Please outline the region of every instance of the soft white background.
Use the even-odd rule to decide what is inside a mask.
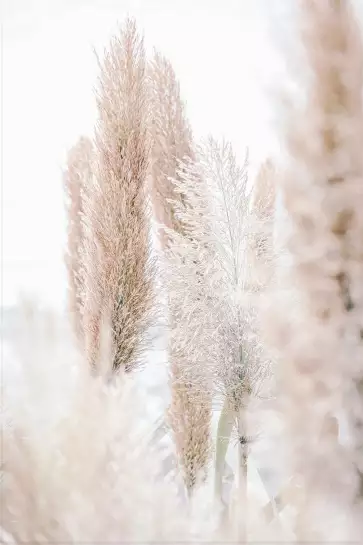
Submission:
[[[4,0],[2,9],[3,73],[2,89],[3,97],[3,200],[2,204],[3,238],[3,305],[14,305],[20,292],[35,294],[48,305],[62,307],[65,301],[66,279],[63,261],[65,238],[65,223],[61,174],[67,151],[82,133],[92,134],[96,114],[92,91],[97,79],[97,70],[93,48],[100,52],[127,14],[135,16],[145,36],[147,49],[157,48],[170,58],[180,80],[189,118],[197,138],[212,132],[215,136],[223,136],[232,141],[238,156],[243,156],[246,144],[250,146],[252,167],[272,151],[271,116],[264,97],[271,81],[277,81],[281,72],[269,42],[268,11],[276,1],[250,0],[127,0]]]

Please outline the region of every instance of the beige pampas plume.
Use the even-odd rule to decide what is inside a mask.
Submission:
[[[275,195],[275,189],[276,167],[271,159],[268,159],[262,163],[259,170],[254,184],[254,188],[252,200],[252,207],[256,210],[258,215],[262,218],[269,217],[273,217],[274,213]]]
[[[147,93],[144,41],[139,35],[134,21],[128,20],[118,36],[113,37],[100,65],[100,73],[97,101],[99,117],[95,136],[96,162],[94,187],[85,207],[85,218],[87,237],[85,252],[85,292],[84,324],[87,340],[87,351],[91,365],[96,365],[100,342],[100,323],[106,319],[111,323],[113,338],[113,368],[129,370],[135,366],[142,351],[146,332],[150,322],[152,303],[153,266],[150,259],[148,205],[145,193],[145,186],[149,162],[148,118],[149,112]]]
[[[175,201],[182,203],[185,199],[182,188],[176,189],[172,179],[179,179],[180,162],[185,159],[192,159],[194,155],[191,129],[185,115],[183,103],[181,99],[179,85],[170,62],[157,52],[150,64],[151,122],[151,132],[153,140],[151,179],[151,191],[156,219],[161,225],[159,232],[162,249],[167,250],[170,246],[170,231],[184,235],[184,225],[176,213]],[[195,385],[186,372],[186,359],[185,350],[174,342],[174,338],[172,333],[169,347],[170,369],[171,403],[168,413],[168,419],[172,429],[179,466],[184,477],[184,483],[189,494],[194,490],[195,486],[201,482],[206,474],[206,468],[210,454],[210,436],[211,402],[209,390]],[[169,296],[169,319],[172,331],[180,318],[178,304],[174,305]],[[167,270],[171,267],[166,253],[165,266]]]
[[[291,96],[286,103],[287,112],[282,137],[286,151],[286,169],[279,181],[283,205],[286,211],[285,237],[286,261],[281,277],[280,295],[269,326],[274,332],[279,355],[291,469],[299,485],[302,499],[298,506],[298,539],[332,539],[346,542],[362,537],[363,411],[362,383],[363,375],[363,215],[363,157],[362,152],[363,130],[362,86],[363,82],[363,52],[360,32],[355,20],[352,5],[348,0],[301,0],[299,12],[304,58],[298,63],[290,63],[291,74],[298,90],[306,94]],[[349,439],[343,446],[338,442],[336,434],[328,433],[331,416],[343,414],[349,423]],[[275,328],[277,315],[280,319],[279,327]]]
[[[69,309],[72,316],[75,329],[78,338],[83,339],[83,326],[82,322],[84,289],[82,277],[83,272],[83,255],[84,233],[82,223],[83,221],[82,217],[84,210],[84,194],[91,185],[92,181],[92,166],[93,148],[92,143],[87,137],[81,137],[75,146],[69,151],[67,159],[67,166],[63,176],[67,200],[68,242],[67,247],[66,262],[68,274],[69,298]]]
[[[210,427],[211,419],[211,395],[208,389],[203,391],[200,386],[194,384],[183,367],[183,357],[186,350],[174,349],[170,352],[171,358],[171,404],[168,411],[168,421],[171,427],[180,471],[183,477],[185,486],[189,497],[194,492],[195,488],[203,482],[207,475],[208,466],[211,452]]]
[[[177,176],[179,161],[187,157],[194,158],[192,132],[185,113],[185,108],[180,95],[180,87],[171,63],[164,57],[156,52],[149,68],[150,80],[151,104],[152,115],[151,120],[151,130],[153,141],[151,173],[151,191],[156,218],[160,224],[173,229],[177,232],[181,232],[183,227],[176,215],[171,199],[183,199],[182,193],[176,193],[171,179]],[[162,226],[159,231],[161,243],[164,248],[167,244],[167,235]]]
[[[267,159],[260,167],[254,183],[251,199],[251,226],[252,228],[250,248],[250,270],[251,282],[255,284],[257,289],[265,288],[268,284],[274,269],[273,260],[274,249],[273,238],[275,215],[276,185],[277,169],[271,159]]]

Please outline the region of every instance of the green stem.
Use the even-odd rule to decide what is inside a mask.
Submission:
[[[215,493],[216,499],[221,500],[223,475],[225,460],[229,444],[234,422],[235,416],[234,411],[232,411],[227,399],[226,398],[219,418],[217,430],[215,467]]]
[[[238,536],[241,543],[247,543],[247,514],[248,506],[247,495],[248,473],[248,450],[249,446],[247,440],[247,432],[245,419],[241,408],[238,415],[238,437],[239,441],[238,446],[238,494],[239,498],[238,505],[241,510],[241,517],[238,518]]]

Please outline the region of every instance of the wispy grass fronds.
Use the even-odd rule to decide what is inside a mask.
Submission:
[[[196,160],[184,162],[179,170],[180,179],[175,181],[176,190],[186,196],[184,203],[174,202],[177,215],[185,227],[182,234],[169,231],[172,241],[169,253],[170,269],[170,306],[175,309],[176,320],[171,333],[175,349],[181,349],[185,355],[185,373],[193,384],[217,394],[224,405],[222,416],[229,424],[220,428],[231,433],[231,426],[237,428],[242,447],[240,459],[245,477],[246,469],[245,459],[247,431],[237,424],[245,421],[245,413],[250,397],[257,393],[265,372],[265,366],[260,362],[258,345],[256,341],[254,310],[251,298],[252,292],[247,282],[247,262],[250,225],[249,221],[250,193],[247,187],[247,162],[242,168],[237,165],[231,146],[226,143],[220,144],[211,139],[198,149]],[[219,495],[225,452],[224,446],[219,452],[219,440],[228,442],[228,438],[217,438],[217,475],[216,490]]]
[[[178,498],[173,482],[162,475],[162,466],[155,447],[149,443],[153,424],[148,417],[147,410],[133,375],[116,375],[106,384],[102,377],[93,377],[70,341],[69,330],[49,315],[42,317],[35,314],[26,319],[21,329],[22,335],[14,340],[15,352],[10,352],[4,363],[2,390],[8,425],[2,427],[2,491],[1,528],[18,543],[71,543],[170,542],[191,539],[191,521],[187,521],[183,505]]]
[[[286,153],[286,172],[279,178],[283,204],[286,210],[285,243],[288,254],[283,273],[284,288],[270,321],[281,361],[281,375],[286,413],[286,421],[292,466],[291,471],[300,484],[304,500],[298,509],[299,539],[333,539],[347,542],[362,535],[362,475],[363,469],[362,446],[363,400],[362,396],[363,360],[362,325],[363,231],[362,208],[363,158],[361,149],[363,134],[362,83],[363,52],[360,34],[350,1],[302,0],[299,5],[300,35],[303,55],[299,62],[289,62],[292,78],[299,92],[285,100],[286,118],[281,127]],[[340,445],[336,436],[323,432],[330,417],[344,413],[350,428],[351,444]],[[278,315],[280,319],[279,328],[274,328]]]
[[[95,182],[92,197],[89,201],[85,213],[89,234],[87,241],[85,324],[88,343],[87,349],[91,365],[97,365],[100,337],[100,322],[103,316],[107,316],[112,325],[114,355],[112,365],[115,370],[121,369],[130,370],[136,365],[142,352],[146,333],[150,320],[153,301],[153,265],[150,257],[148,204],[146,197],[145,186],[149,163],[148,117],[149,113],[144,46],[133,21],[128,20],[118,36],[112,38],[110,46],[100,64],[100,75],[97,101],[99,116],[95,140],[97,158]]]
[[[69,151],[67,159],[67,166],[63,176],[67,202],[68,242],[67,245],[66,262],[68,274],[69,298],[69,308],[74,324],[76,334],[79,339],[83,341],[83,309],[84,287],[82,278],[83,262],[84,231],[82,224],[82,216],[84,212],[84,194],[92,185],[92,170],[93,148],[92,142],[87,137],[81,137],[75,146]]]

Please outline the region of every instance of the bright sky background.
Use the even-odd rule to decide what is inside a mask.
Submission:
[[[171,60],[180,80],[189,118],[197,138],[209,134],[231,140],[238,156],[243,156],[246,144],[250,146],[252,164],[256,164],[270,152],[274,145],[271,139],[270,114],[263,95],[266,85],[277,78],[280,69],[269,44],[266,11],[276,0],[140,0],[3,0],[3,86],[3,204],[3,305],[15,304],[20,292],[37,294],[46,305],[64,305],[66,289],[66,279],[63,257],[65,241],[65,223],[61,174],[67,151],[82,134],[92,134],[96,114],[92,91],[98,74],[92,47],[100,52],[127,14],[134,15],[145,34],[147,49],[158,48]]]

